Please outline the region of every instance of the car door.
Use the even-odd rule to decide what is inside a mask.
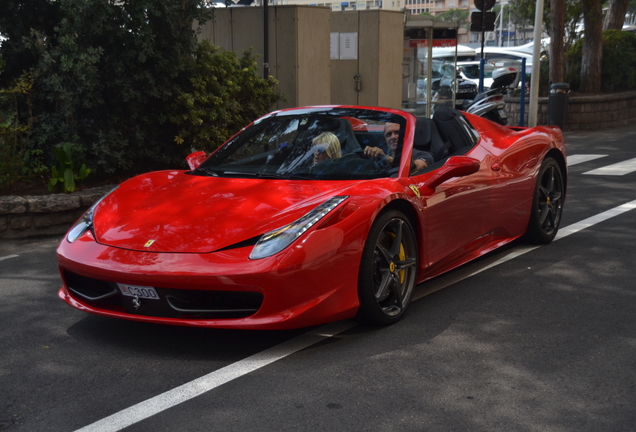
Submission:
[[[452,267],[459,261],[463,261],[492,242],[494,229],[493,216],[494,211],[492,203],[493,189],[498,185],[492,170],[493,156],[479,146],[461,158],[479,163],[476,172],[466,175],[452,177],[431,189],[431,177],[421,182],[420,190],[424,192],[421,196],[426,215],[426,264],[429,269]],[[458,157],[447,159],[446,164],[438,169],[442,170]]]

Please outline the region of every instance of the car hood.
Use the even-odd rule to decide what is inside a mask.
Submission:
[[[96,240],[100,243],[119,248],[143,251],[164,252],[205,253],[225,248],[261,235],[296,220],[318,205],[331,197],[342,193],[353,182],[275,180],[224,178],[189,175],[181,171],[162,171],[139,176],[127,181],[107,197],[96,207],[93,220]]]

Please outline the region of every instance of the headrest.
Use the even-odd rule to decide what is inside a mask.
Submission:
[[[434,115],[434,119],[437,119],[441,121],[448,121],[450,120],[456,115],[457,111],[452,109],[447,108],[449,107],[440,106],[435,109]]]
[[[431,141],[433,122],[427,118],[420,117],[416,119],[414,135],[414,145],[416,148],[423,147]]]

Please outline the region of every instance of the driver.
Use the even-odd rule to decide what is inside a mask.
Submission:
[[[313,150],[314,148],[313,157],[313,166],[325,160],[339,158],[342,156],[341,146],[338,137],[330,132],[324,132],[312,139]]]
[[[384,136],[388,146],[388,154],[385,154],[381,148],[368,146],[364,148],[364,155],[373,158],[379,158],[384,157],[389,164],[392,165],[395,157],[395,153],[397,149],[400,126],[398,123],[387,122],[384,127]],[[415,149],[413,149],[412,154],[413,162],[417,170],[418,171],[425,168],[434,163],[433,155],[429,152]]]

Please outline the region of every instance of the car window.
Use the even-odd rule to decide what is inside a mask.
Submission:
[[[485,53],[485,58],[490,61],[493,60],[515,60],[519,61],[523,58],[521,57],[509,54],[499,53]]]
[[[476,65],[462,65],[461,67],[464,74],[467,78],[472,79],[479,79],[480,69],[479,65],[475,64]],[[492,78],[492,71],[487,68],[484,72],[484,78]]]
[[[337,180],[382,178],[395,175],[401,158],[406,121],[404,117],[383,111],[336,108],[329,108],[320,110],[291,110],[265,117],[246,128],[206,160],[193,174],[227,177],[254,178]],[[383,157],[367,158],[363,151],[366,146],[379,148]]]

